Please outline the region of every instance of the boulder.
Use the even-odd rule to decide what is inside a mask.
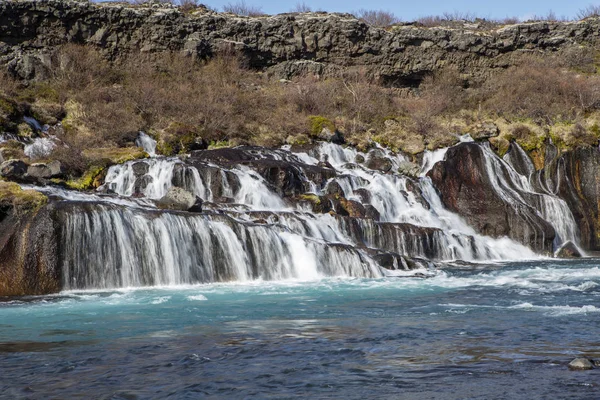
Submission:
[[[336,129],[332,131],[328,128],[324,127],[321,132],[317,136],[318,139],[330,142],[336,144],[341,145],[346,143],[345,139],[342,133],[340,132]]]
[[[365,205],[364,204],[365,213],[365,217],[368,218],[372,219],[375,221],[379,221],[381,217],[379,211],[373,206],[369,204]]]
[[[186,211],[193,207],[196,203],[196,197],[190,192],[184,189],[177,187],[172,187],[168,190],[167,194],[157,201],[157,207],[164,209]]]
[[[132,166],[133,171],[135,176],[138,177],[142,176],[148,173],[149,169],[149,164],[145,162],[141,161],[139,162],[135,162]]]
[[[589,370],[594,369],[594,363],[590,360],[586,358],[576,358],[570,362],[568,366],[570,370]]]
[[[334,181],[329,182],[329,183],[326,188],[326,194],[331,195],[335,195],[344,196],[344,192],[342,188],[339,183],[334,180]]]
[[[581,252],[580,251],[576,245],[572,242],[571,241],[567,241],[556,251],[555,256],[555,257],[560,258],[581,258],[582,256]]]
[[[27,176],[31,178],[38,179],[48,179],[59,176],[62,173],[61,164],[59,161],[53,161],[47,164],[43,163],[39,163],[31,164],[27,169]]]
[[[370,169],[379,171],[384,172],[388,172],[392,169],[393,165],[392,161],[388,157],[381,156],[374,154],[370,154],[366,161],[365,166]]]
[[[0,164],[0,175],[5,178],[17,180],[23,180],[28,171],[28,165],[21,160],[15,159],[11,159],[13,160],[6,161]]]
[[[492,137],[495,137],[499,135],[500,131],[497,125],[492,122],[482,122],[484,123],[479,123],[475,125],[469,133],[474,140],[479,140],[488,139]]]
[[[416,164],[411,162],[406,161],[402,161],[404,162],[401,162],[398,168],[398,173],[407,176],[411,177],[416,178],[419,176],[421,168]]]
[[[137,178],[134,185],[134,195],[139,195],[143,194],[144,190],[153,182],[153,177],[149,175],[144,175]]]

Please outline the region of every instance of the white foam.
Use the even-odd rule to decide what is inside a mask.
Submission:
[[[201,294],[199,295],[186,296],[189,301],[207,301],[208,299],[207,297]]]

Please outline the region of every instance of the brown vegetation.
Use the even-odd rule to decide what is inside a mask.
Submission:
[[[412,92],[383,87],[363,70],[349,69],[337,77],[324,78],[308,75],[285,81],[270,79],[267,75],[244,69],[233,54],[205,61],[174,54],[133,56],[116,64],[109,63],[93,49],[77,45],[67,45],[56,56],[52,80],[27,84],[0,76],[0,107],[4,106],[8,121],[13,110],[30,114],[34,111],[63,122],[58,134],[63,145],[57,147],[51,157],[60,160],[72,176],[80,176],[122,159],[105,155],[116,153],[110,149],[125,149],[127,157],[144,157],[130,150],[140,129],[157,139],[159,152],[169,155],[186,151],[199,141],[219,146],[241,144],[276,146],[286,143],[304,143],[319,136],[323,128],[341,131],[351,144],[365,148],[374,140],[398,150],[414,154],[454,143],[460,134],[475,131],[481,123],[495,122],[502,130],[498,146],[505,148],[507,141],[516,140],[532,149],[537,148],[539,140],[550,137],[568,147],[582,143],[592,144],[599,137],[600,77],[596,72],[597,59],[586,52],[569,56],[569,62],[526,57],[518,67],[500,72],[477,84],[465,81],[459,71],[450,69],[426,78],[418,89]],[[539,135],[528,141],[528,132],[533,125],[545,127]]]

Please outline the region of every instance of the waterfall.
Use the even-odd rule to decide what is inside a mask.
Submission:
[[[351,246],[332,244],[306,238],[292,232],[282,231],[258,224],[240,222],[219,214],[198,215],[169,213],[120,207],[104,204],[66,202],[61,210],[65,220],[62,233],[63,281],[66,289],[108,288],[138,286],[189,284],[226,281],[245,281],[251,279],[277,280],[286,279],[313,279],[329,276],[372,278],[381,276],[379,269],[373,261]]]
[[[206,201],[214,202],[224,197],[232,199],[234,203],[248,205],[254,209],[275,210],[285,209],[284,201],[268,189],[264,179],[257,173],[249,168],[241,166],[231,169],[227,169],[208,164],[200,171],[194,167],[185,165],[179,158],[155,158],[147,160],[127,162],[121,165],[111,166],[107,173],[104,187],[122,196],[131,196],[137,192],[150,199],[161,199],[173,185],[174,177],[180,186]],[[143,173],[137,173],[135,169],[140,169]]]
[[[496,193],[508,204],[517,209],[522,205],[530,206],[538,212],[541,217],[553,226],[557,234],[554,243],[555,249],[568,240],[578,244],[578,229],[573,214],[565,201],[548,191],[542,192],[536,191],[532,183],[535,173],[535,167],[527,155],[518,144],[513,143],[510,151],[502,160],[486,145],[482,146],[485,160],[486,171]],[[518,157],[511,152],[513,151],[519,152]]]
[[[359,189],[365,189],[370,198],[361,200],[373,206],[380,214],[382,222],[393,224],[409,224],[421,227],[437,229],[431,240],[435,242],[435,246],[426,251],[415,244],[410,244],[411,240],[410,234],[396,235],[392,238],[382,232],[380,228],[372,231],[372,240],[366,240],[367,246],[381,248],[400,253],[440,260],[464,260],[468,261],[513,259],[520,258],[536,258],[535,253],[525,246],[506,238],[496,239],[477,234],[460,216],[445,209],[429,178],[412,179],[402,175],[389,173],[385,174],[354,164],[354,160],[361,157],[365,160],[369,156],[355,150],[324,142],[318,149],[302,157],[307,161],[315,163],[319,160],[326,160],[342,173],[327,183],[337,182],[343,190],[346,198],[353,198]],[[447,150],[442,150],[425,158],[421,171],[431,168],[431,161],[440,157]],[[404,156],[385,152],[395,166],[406,160]]]
[[[333,276],[369,278],[382,276],[380,257],[406,257],[442,261],[462,260],[471,261],[530,259],[539,257],[530,249],[508,238],[491,238],[479,234],[458,215],[446,209],[426,172],[445,157],[446,149],[426,153],[409,177],[399,172],[409,162],[406,156],[377,147],[366,153],[328,143],[323,143],[293,154],[289,147],[278,150],[243,148],[241,163],[228,161],[233,153],[199,153],[183,158],[157,156],[110,167],[100,194],[76,194],[62,189],[44,188],[45,193],[60,199],[63,274],[64,288],[75,289],[187,284],[228,281],[299,279],[305,280]],[[542,217],[554,225],[562,240],[577,238],[572,216],[565,203],[552,194],[536,192],[528,181],[534,165],[520,163],[517,173],[516,160],[498,158],[491,150],[484,148],[486,168],[496,190],[508,204],[527,204],[537,209]],[[325,201],[335,192],[377,211],[374,219],[313,212],[311,208],[280,192],[274,183],[285,174],[295,174],[305,192]],[[157,210],[154,201],[164,196],[171,187],[182,187],[206,201],[205,211],[200,214]],[[385,172],[367,168],[368,161],[376,158],[385,159]],[[393,258],[390,266],[409,268],[404,258]],[[322,175],[323,168],[336,172]],[[282,163],[290,167],[281,171]]]
[[[156,156],[156,150],[157,142],[144,132],[140,131],[135,141],[136,146],[141,147],[151,157]]]

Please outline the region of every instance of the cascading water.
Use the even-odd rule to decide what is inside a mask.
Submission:
[[[143,148],[146,153],[152,157],[156,156],[156,150],[157,142],[145,133],[140,131],[135,141],[136,146]]]
[[[266,160],[268,168],[262,170],[252,164],[220,164],[201,159],[154,157],[110,167],[103,189],[120,195],[81,195],[88,198],[71,198],[62,209],[66,223],[63,229],[64,285],[70,289],[181,284],[220,281],[307,279],[330,276],[378,277],[383,273],[377,260],[386,254],[393,255],[392,266],[408,268],[403,256],[442,261],[463,260],[467,261],[524,259],[540,257],[528,248],[508,238],[495,239],[478,234],[459,216],[445,209],[426,172],[446,155],[444,150],[426,154],[422,165],[413,178],[395,172],[409,161],[403,156],[378,148],[367,154],[333,144],[323,143],[304,152],[293,153],[285,149],[262,153],[252,148],[244,153],[262,162]],[[277,180],[283,172],[273,173],[277,161],[291,164],[301,179],[306,195],[327,199],[328,188],[337,183],[345,198],[373,207],[379,215],[374,219],[315,213],[304,205],[278,193],[263,174]],[[534,201],[543,216],[556,226],[562,238],[577,237],[570,221],[564,221],[557,217],[564,204],[553,195],[535,193],[524,176],[518,173],[507,163],[486,150],[489,173],[496,172],[496,187],[513,201]],[[203,214],[157,211],[152,200],[159,200],[174,186],[182,187],[211,204]],[[386,173],[367,168],[361,164],[371,157],[385,157],[392,168]],[[310,168],[329,168],[336,173],[325,179]],[[69,199],[65,193],[53,192],[57,197]]]
[[[483,145],[486,171],[496,193],[507,203],[516,208],[522,205],[527,205],[538,211],[541,217],[553,226],[557,234],[554,241],[555,249],[568,240],[578,244],[578,229],[572,213],[566,202],[549,191],[543,192],[537,192],[531,182],[535,171],[535,167],[529,158],[518,144],[514,143],[511,147],[511,151],[501,160],[487,145]],[[519,151],[518,158],[520,166],[525,171],[517,172],[516,168],[517,160],[512,151]]]
[[[187,284],[224,281],[245,281],[251,279],[277,280],[286,279],[314,279],[325,276],[349,276],[374,278],[382,275],[375,263],[350,246],[334,245],[306,238],[292,232],[252,223],[241,223],[226,216],[215,214],[205,215],[175,214],[95,204],[77,204],[65,208],[65,223],[63,229],[63,281],[66,289],[103,288]]]

